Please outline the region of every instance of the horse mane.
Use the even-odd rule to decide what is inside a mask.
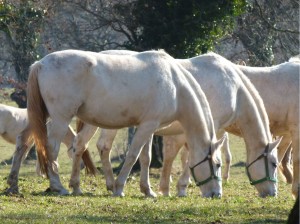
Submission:
[[[38,82],[38,74],[41,68],[42,68],[42,64],[38,61],[31,65],[28,79],[27,92],[27,109],[29,121],[28,128],[31,128],[33,137],[35,143],[41,170],[41,174],[46,174],[47,178],[49,177],[47,172],[48,160],[49,156],[46,148],[47,144],[47,131],[46,122],[49,115],[46,106],[42,97],[40,93],[40,90]]]

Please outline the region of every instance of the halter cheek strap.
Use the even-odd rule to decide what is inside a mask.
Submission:
[[[270,177],[269,172],[268,162],[267,157],[268,156],[269,144],[268,144],[265,149],[263,154],[262,154],[256,159],[248,165],[246,167],[246,171],[251,185],[255,185],[261,183],[265,181],[278,182],[277,179],[277,178]],[[249,171],[249,167],[255,163],[257,160],[264,158],[265,165],[266,177],[262,178],[258,180],[254,180],[252,179]]]
[[[218,181],[222,181],[222,178],[218,176],[215,174],[213,165],[212,160],[211,149],[210,147],[208,155],[201,161],[192,167],[190,167],[191,173],[195,182],[197,186],[199,186],[203,185],[207,183],[211,180],[216,179]],[[206,179],[202,181],[197,181],[194,171],[194,168],[198,166],[204,162],[206,161],[210,162],[209,163],[211,175]]]

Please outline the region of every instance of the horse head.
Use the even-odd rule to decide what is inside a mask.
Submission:
[[[277,159],[277,148],[282,138],[280,138],[269,144],[268,143],[262,154],[252,161],[246,165],[246,172],[250,181],[250,184],[255,186],[259,193],[259,197],[273,196],[277,196],[277,167],[279,163]]]
[[[203,197],[213,197],[220,198],[222,195],[222,189],[221,184],[222,186],[221,180],[222,182],[221,173],[221,148],[227,137],[225,134],[221,139],[211,144],[207,154],[204,159],[194,165],[190,167],[191,173],[194,179],[197,186],[199,186]],[[191,163],[195,159],[190,158]]]

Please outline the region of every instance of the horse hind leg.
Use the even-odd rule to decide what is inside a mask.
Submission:
[[[114,186],[114,182],[115,182],[112,168],[110,159],[110,155],[112,147],[113,141],[117,133],[117,130],[112,130],[102,129],[101,134],[97,142],[97,148],[101,159],[102,167],[104,174],[106,182],[106,187],[108,191],[113,191]]]
[[[165,196],[170,196],[170,187],[171,171],[173,162],[177,155],[184,142],[178,142],[178,139],[179,135],[177,136],[164,136],[163,139],[163,165],[160,178],[159,189],[160,193]]]

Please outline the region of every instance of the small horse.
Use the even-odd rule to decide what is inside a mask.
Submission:
[[[111,55],[92,52],[73,50],[66,50],[51,53],[31,66],[28,82],[28,103],[29,126],[33,134],[42,170],[45,171],[50,180],[50,189],[56,191],[60,194],[67,194],[68,192],[62,185],[57,172],[56,161],[61,141],[66,133],[71,119],[76,116],[86,123],[105,128],[119,128],[137,125],[137,129],[120,174],[115,182],[114,195],[123,196],[123,189],[130,170],[141,152],[140,158],[147,164],[144,174],[148,175],[149,171],[150,155],[149,151],[153,133],[158,129],[170,125],[174,120],[179,122],[186,136],[190,151],[189,163],[193,170],[195,181],[200,182],[209,176],[210,180],[204,185],[199,186],[205,197],[222,196],[222,186],[220,180],[220,148],[223,143],[224,139],[217,141],[210,109],[204,93],[193,77],[169,55],[161,51],[153,51],[145,52],[134,55]],[[79,186],[79,165],[78,161],[84,151],[84,149],[77,149],[73,158],[73,166],[70,184],[75,194],[81,193]],[[149,196],[155,196],[150,187],[149,180],[145,186],[141,186],[142,191]],[[46,122],[48,115],[51,119],[51,126],[47,133]]]
[[[34,141],[28,140],[25,147],[20,147],[20,140],[18,135],[25,129],[28,124],[28,120],[27,109],[23,108],[19,108],[0,104],[0,134],[7,142],[17,145],[16,150],[17,149],[14,153],[11,171],[7,181],[10,186],[6,191],[8,193],[18,193],[18,188],[17,181],[20,167],[22,161],[26,156],[29,150],[33,144]],[[68,131],[63,140],[63,142],[69,150],[67,151],[69,158],[72,158],[72,154],[73,150],[71,150],[75,135],[75,133],[69,125]],[[83,157],[83,161],[86,168],[87,173],[95,174],[96,169],[92,162],[91,158],[88,151]],[[40,174],[39,164],[37,160],[36,172]]]
[[[214,120],[215,128],[219,133],[224,133],[224,128],[229,129],[237,123],[242,131],[247,150],[247,163],[250,164],[247,170],[253,174],[249,177],[252,184],[255,184],[261,196],[272,195],[276,195],[276,171],[277,159],[274,150],[281,140],[278,140],[273,143],[269,129],[268,119],[261,99],[253,86],[239,70],[234,68],[232,63],[218,55],[211,53],[206,55],[184,60],[175,60],[192,73],[194,77],[203,89],[209,102]],[[116,130],[102,130],[97,146],[100,153],[104,172],[106,179],[107,188],[111,190],[113,186],[114,180],[109,157],[112,142],[116,134]],[[167,178],[161,178],[160,189],[164,195],[169,195],[169,181],[170,169],[163,170]],[[180,126],[174,124],[170,127],[154,133],[160,135],[180,134]],[[180,196],[186,195],[185,190],[187,185],[188,179],[184,174],[177,185]],[[164,150],[164,166],[171,166],[166,161],[173,161],[177,153],[171,153],[170,150]],[[86,143],[90,136],[83,132],[76,136],[81,143]],[[107,53],[116,54],[136,54],[136,52],[124,51],[110,51]],[[93,133],[98,129],[95,127],[86,127],[86,132]],[[268,160],[260,160],[262,154],[268,155]],[[184,140],[184,136],[176,135],[176,136]],[[82,144],[74,148],[83,147],[85,146]],[[255,162],[256,166],[251,165]],[[141,168],[143,163],[141,161]],[[188,169],[185,173],[188,173]]]

